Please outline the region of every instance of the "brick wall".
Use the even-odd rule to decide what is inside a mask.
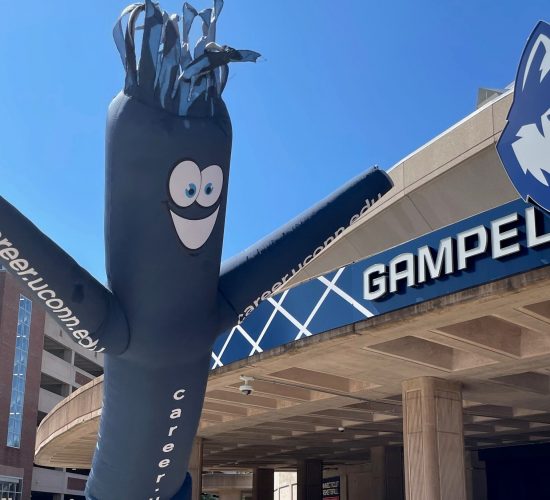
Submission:
[[[28,500],[30,495],[37,419],[38,398],[40,385],[45,313],[40,305],[33,302],[25,392],[21,441],[21,449],[7,448],[7,433],[9,414],[15,345],[20,293],[28,297],[25,292],[10,275],[5,272],[0,272],[0,466],[14,467],[24,469],[24,478],[23,499]]]

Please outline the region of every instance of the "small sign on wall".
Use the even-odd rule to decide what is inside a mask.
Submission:
[[[340,500],[340,476],[335,476],[337,477],[325,478],[323,480],[323,500]]]

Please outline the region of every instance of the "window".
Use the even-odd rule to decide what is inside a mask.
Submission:
[[[12,478],[8,477],[0,476],[0,500],[22,500],[22,485],[23,481],[19,478]]]
[[[18,317],[13,373],[10,412],[8,426],[7,446],[15,448],[19,448],[21,439],[21,430],[22,426],[26,376],[29,344],[30,331],[32,308],[32,301],[20,294]],[[1,496],[0,500],[5,500]]]

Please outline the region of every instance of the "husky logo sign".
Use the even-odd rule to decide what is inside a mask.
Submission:
[[[530,37],[521,59],[515,83],[514,100],[507,118],[507,124],[497,145],[497,151],[513,184],[521,196],[526,200],[537,204],[550,212],[550,24],[540,21]]]

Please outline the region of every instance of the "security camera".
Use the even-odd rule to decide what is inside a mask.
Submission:
[[[338,427],[338,432],[344,432],[345,430],[345,428],[343,427]]]
[[[252,386],[247,384],[242,384],[239,389],[242,394],[247,395],[247,396],[252,394],[253,390]]]
[[[252,383],[254,379],[255,378],[242,375],[240,377],[244,384],[239,387],[240,392],[245,395],[251,395],[253,391]]]

